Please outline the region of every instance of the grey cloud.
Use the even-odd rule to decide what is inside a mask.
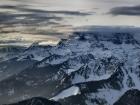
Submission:
[[[83,16],[90,15],[89,13],[85,13],[78,11],[52,11],[37,9],[29,8],[28,5],[14,5],[16,6],[8,5],[1,5],[0,8],[3,11],[0,11],[0,25],[2,25],[0,32],[8,33],[11,32],[11,30],[5,31],[5,28],[9,27],[14,28],[15,26],[15,29],[13,31],[17,32],[19,30],[16,30],[17,25],[19,25],[19,24],[25,27],[27,27],[26,29],[28,29],[28,33],[29,33],[29,29],[31,33],[38,34],[46,34],[46,31],[40,31],[36,30],[37,27],[37,30],[39,26],[53,26],[51,27],[59,26],[63,26],[60,22],[66,15],[75,16]],[[11,10],[15,10],[18,11],[14,13],[10,12],[6,12],[7,9]],[[59,14],[65,15],[63,16],[60,16]],[[32,28],[27,28],[29,27],[34,27]],[[23,31],[25,32],[27,30]]]
[[[60,11],[50,11],[37,9],[33,9],[26,7],[28,6],[23,5],[19,6],[21,5],[17,6],[5,5],[1,5],[3,6],[0,6],[0,9],[13,9],[24,12],[38,13],[44,13],[55,14],[59,14],[70,15],[74,15],[78,16],[78,15],[82,16],[86,15],[84,16],[88,15],[92,15],[90,13],[86,13],[78,11],[64,11],[58,10]]]
[[[6,26],[4,25],[9,26],[15,26],[17,24],[21,24],[25,26],[38,26],[38,24],[40,24],[44,22],[48,24],[46,25],[55,24],[57,24],[57,22],[53,22],[52,24],[52,20],[51,22],[52,18],[53,20],[58,21],[62,20],[62,17],[56,16],[55,14],[51,14],[42,10],[43,11],[39,10],[41,11],[38,10],[38,11],[34,9],[30,9],[25,7],[26,6],[18,6],[2,5],[4,6],[0,6],[0,8],[2,11],[0,13],[0,24]],[[7,12],[3,9],[15,10],[19,12],[11,13],[13,12]]]
[[[136,16],[140,16],[140,5],[136,5],[138,6],[125,6],[112,8],[109,13],[113,15],[123,15]]]
[[[39,34],[43,35],[47,34],[48,30],[47,29],[39,30],[38,27],[42,27],[46,26],[44,27],[50,26],[54,27],[60,25],[58,26],[63,26],[58,22],[60,21],[64,18],[62,17],[61,17],[50,11],[51,12],[48,12],[44,10],[31,9],[26,7],[27,6],[15,6],[7,5],[3,5],[1,6],[0,7],[1,11],[0,12],[0,33],[10,33],[14,32],[27,33]],[[18,12],[12,13],[13,12],[8,12],[6,11],[7,9],[11,10],[15,10]],[[52,32],[48,34],[60,34],[54,31],[50,31]],[[17,29],[17,28],[19,25],[24,27],[20,30]],[[7,28],[11,28],[9,29],[7,31]]]

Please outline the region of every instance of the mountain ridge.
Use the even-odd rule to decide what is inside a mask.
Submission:
[[[85,105],[95,104],[100,105],[111,105],[115,102],[127,91],[133,88],[140,89],[139,84],[140,86],[139,78],[140,70],[139,65],[140,59],[139,55],[140,51],[140,45],[138,41],[134,38],[133,34],[129,33],[116,33],[106,34],[102,33],[102,34],[91,32],[75,32],[69,39],[61,41],[58,45],[41,49],[40,51],[40,47],[38,45],[32,46],[27,50],[24,57],[33,53],[35,56],[39,53],[42,54],[46,53],[41,60],[37,60],[32,67],[26,69],[17,74],[10,77],[0,82],[0,90],[4,90],[0,94],[2,94],[0,97],[3,102],[5,97],[8,97],[9,100],[13,102],[20,100],[24,97],[26,99],[33,96],[41,96],[60,101],[62,104],[67,103],[67,105],[78,105],[76,104]],[[83,99],[82,102],[76,102],[75,104],[75,99]],[[35,47],[39,47],[39,49],[37,49],[37,53],[34,53]],[[7,93],[12,89],[15,91],[11,94]],[[72,90],[76,93],[74,93],[72,91],[67,94],[64,92]],[[33,52],[27,52],[32,50]],[[6,84],[10,82],[12,84]],[[30,60],[32,61],[32,57]],[[37,91],[40,90],[40,92]]]

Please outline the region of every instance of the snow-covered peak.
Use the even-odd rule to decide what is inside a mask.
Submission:
[[[74,32],[73,35],[71,35],[69,39],[60,41],[58,45],[55,46],[50,48],[49,50],[50,54],[49,58],[53,59],[51,61],[47,56],[46,60],[49,60],[45,62],[49,63],[53,62],[57,60],[57,57],[55,56],[59,56],[58,59],[61,60],[61,56],[65,62],[65,58],[67,59],[72,58],[77,56],[81,56],[89,54],[93,54],[95,57],[96,58],[111,57],[112,55],[112,51],[109,50],[115,50],[119,49],[120,52],[124,50],[127,51],[127,50],[131,50],[139,46],[139,43],[134,38],[132,34],[130,33],[113,33],[105,35],[103,33],[87,32]],[[54,59],[51,58],[55,57],[54,58]],[[43,61],[44,63],[44,60]]]
[[[32,81],[36,84],[36,87],[40,88],[40,84],[46,89],[51,89],[50,93],[46,93],[46,94],[53,97],[52,99],[60,100],[67,99],[75,97],[84,97],[85,105],[95,104],[100,105],[111,105],[123,94],[128,90],[133,88],[140,89],[140,45],[138,41],[134,38],[134,34],[127,32],[114,32],[108,33],[98,32],[87,31],[89,32],[75,32],[71,35],[69,39],[61,40],[56,46],[46,47],[42,47],[37,44],[34,44],[29,48],[20,56],[21,60],[22,60],[28,57],[34,60],[38,60],[30,71],[28,68],[26,71],[21,73],[19,76],[25,75],[21,81],[20,79],[20,83],[25,83],[28,79],[27,83],[28,87],[29,85],[33,86]],[[51,84],[55,82],[55,85]],[[76,105],[70,103],[70,105]],[[69,105],[68,103],[63,105]]]
[[[111,77],[117,70],[120,65],[126,62],[128,58],[126,57],[130,56],[137,57],[140,51],[139,46],[139,44],[135,39],[131,33],[115,33],[107,34],[91,32],[74,32],[72,36],[67,40],[63,40],[57,45],[48,50],[50,55],[48,56],[40,62],[39,62],[37,66],[40,67],[44,67],[47,65],[62,65],[61,70],[63,70],[71,79],[73,84],[78,83],[90,81],[95,81],[107,79]],[[135,54],[131,53],[134,52]],[[108,69],[112,68],[111,69],[111,70]]]
[[[55,46],[48,46],[50,45],[44,46],[40,45],[38,42],[34,43],[28,48],[25,51],[21,56],[20,54],[19,60],[26,59],[30,59],[34,60],[41,61],[46,58],[52,56],[52,57],[56,55],[57,56],[63,56],[64,59],[69,57],[78,56],[79,54],[83,55],[91,53],[95,53],[97,51],[93,52],[93,49],[97,48],[97,50],[99,50],[98,48],[103,49],[113,47],[111,46],[106,47],[107,43],[108,45],[112,43],[116,46],[116,47],[127,44],[131,45],[135,45],[135,47],[138,43],[138,41],[134,39],[133,34],[129,32],[111,32],[107,33],[99,32],[90,31],[86,32],[77,32],[79,31],[72,33],[72,35],[70,35],[69,39],[63,39]],[[110,56],[111,53],[110,52],[106,50],[106,54],[103,55],[105,56]],[[64,57],[65,56],[67,57]]]

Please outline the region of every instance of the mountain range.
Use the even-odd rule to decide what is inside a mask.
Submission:
[[[0,104],[6,104],[15,103],[19,101],[26,100],[30,103],[33,97],[44,97],[50,100],[57,101],[64,105],[128,105],[138,105],[139,100],[140,80],[140,42],[134,37],[134,33],[128,32],[109,32],[107,33],[87,31],[82,32],[77,31],[77,32],[72,33],[68,39],[63,39],[55,46],[41,46],[37,43],[35,43],[28,48],[22,49],[21,53],[16,51],[17,52],[16,56],[13,56],[8,59],[4,60],[0,62]],[[11,104],[14,105],[24,105],[22,104]],[[38,104],[41,105],[50,105],[45,103],[46,104]],[[39,105],[35,103],[30,105]],[[131,98],[133,100],[126,101]]]

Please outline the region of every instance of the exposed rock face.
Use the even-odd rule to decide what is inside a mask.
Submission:
[[[139,105],[140,103],[140,91],[135,89],[134,90],[130,90],[125,93],[116,103],[113,104],[115,105]]]
[[[54,46],[41,47],[35,44],[18,56],[17,61],[31,60],[30,61],[36,60],[34,65],[0,82],[0,102],[5,103],[8,99],[8,103],[15,102],[19,100],[26,99],[36,96],[41,96],[58,101],[65,105],[112,105],[127,91],[134,88],[140,90],[140,45],[138,41],[133,37],[133,34],[125,32],[121,33],[109,33],[109,34],[90,32],[76,32],[67,40],[61,41],[58,45]]]

